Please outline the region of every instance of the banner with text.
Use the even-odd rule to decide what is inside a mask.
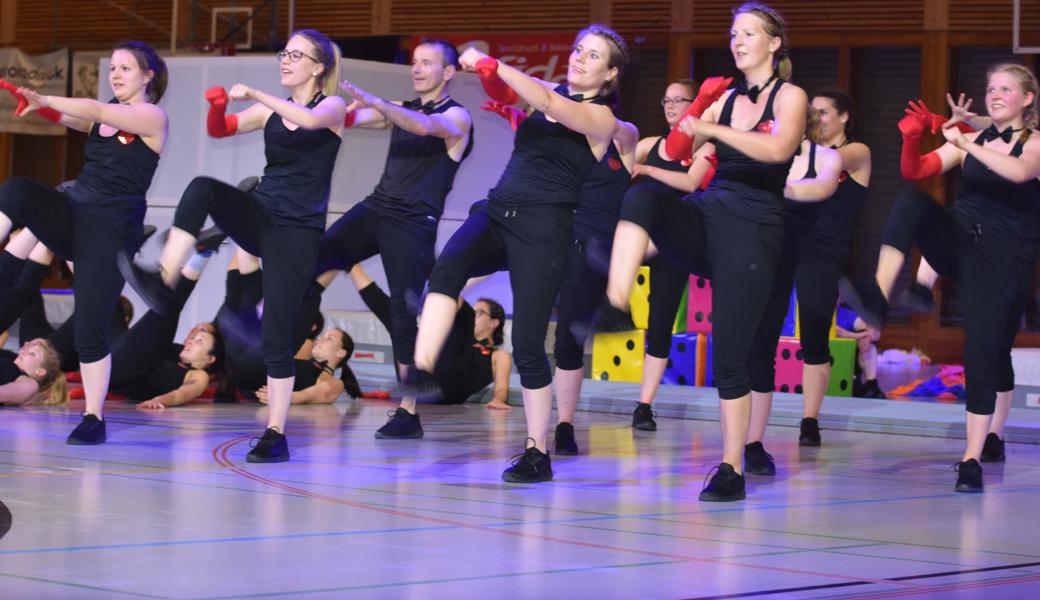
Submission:
[[[63,96],[67,96],[69,63],[68,52],[64,49],[41,55],[29,55],[15,48],[0,48],[0,77],[16,86],[32,88],[43,94]],[[50,123],[34,114],[19,118],[13,114],[17,103],[12,95],[6,92],[0,92],[0,132],[4,132],[46,135],[65,135],[65,127]]]
[[[443,39],[455,45],[460,51],[467,47],[472,46],[507,64],[521,70],[530,76],[557,83],[566,80],[568,57],[574,42],[574,34],[566,32],[550,32],[538,34],[449,34],[441,36],[433,35],[420,37],[412,35],[409,47],[413,48],[424,38],[432,38]]]

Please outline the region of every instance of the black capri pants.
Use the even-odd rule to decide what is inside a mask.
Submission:
[[[564,280],[560,291],[554,353],[557,367],[564,370],[576,370],[584,367],[584,346],[593,326],[597,314],[604,301],[608,275],[602,268],[605,264],[600,258],[606,256],[609,260],[612,238],[606,232],[582,231],[575,225],[575,238],[570,246],[566,262]]]
[[[515,360],[523,388],[538,389],[551,384],[552,376],[545,350],[545,339],[554,301],[561,287],[569,249],[572,242],[573,208],[555,205],[505,206],[492,200],[474,206],[468,218],[447,243],[432,270],[429,292],[457,298],[468,278],[478,274],[491,257],[503,257],[508,268],[513,296],[513,317],[512,340]]]
[[[9,217],[15,225],[28,227],[38,239],[60,257],[75,262],[75,288],[76,308],[73,325],[75,348],[82,363],[93,363],[110,355],[110,326],[125,281],[116,266],[116,256],[121,250],[133,255],[142,244],[145,198],[99,198],[73,197],[71,193],[86,194],[85,190],[74,188],[68,192],[59,192],[50,187],[25,178],[13,177],[0,185],[0,211]]]
[[[236,187],[209,177],[195,177],[184,192],[175,214],[174,226],[196,237],[208,216],[244,250],[262,259],[264,271],[263,282],[264,309],[261,324],[262,349],[268,376],[281,379],[294,376],[294,326],[305,293],[312,280],[318,252],[318,243],[322,233],[318,228],[296,227],[276,222],[252,196]]]
[[[1033,271],[1037,254],[1037,241],[981,224],[954,208],[942,207],[928,195],[911,187],[901,193],[890,212],[881,242],[908,255],[915,244],[934,269],[942,276],[956,282],[964,316],[965,338],[964,354],[968,413],[988,415],[994,413],[996,393],[1014,390],[1014,376],[1010,353],[1034,282]]]
[[[722,206],[740,201],[741,190],[714,188],[680,199],[662,194],[650,202],[625,199],[621,219],[637,224],[647,230],[662,256],[684,272],[712,278],[713,291],[713,364],[715,380],[722,400],[741,398],[751,392],[749,364],[753,345],[764,316],[783,241],[783,227],[755,222],[729,213]],[[749,189],[747,193],[767,193]]]
[[[847,257],[848,248],[842,244],[823,227],[819,218],[824,208],[823,203],[809,203],[793,206],[788,203],[785,213],[785,234],[783,248],[760,335],[756,338],[752,361],[752,389],[757,392],[766,393],[773,391],[775,383],[775,354],[789,305],[792,288],[796,290],[799,314],[800,338],[804,362],[808,365],[830,364],[829,334],[838,295],[837,283],[843,273],[841,266]]]
[[[368,198],[353,207],[337,220],[320,239],[317,275],[330,270],[347,270],[357,263],[379,254],[387,277],[390,296],[390,331],[396,363],[404,365],[414,365],[415,340],[417,333],[417,317],[421,304],[422,292],[434,264],[437,221],[434,217],[413,217],[390,214],[379,209]]]

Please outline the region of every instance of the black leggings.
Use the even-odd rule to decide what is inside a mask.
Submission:
[[[241,391],[251,394],[266,384],[266,369],[261,348],[261,321],[257,314],[257,305],[263,298],[263,276],[260,270],[243,275],[237,270],[228,270],[226,277],[226,293],[224,302],[218,311],[214,320],[224,339],[226,358],[233,374],[236,386]],[[294,338],[294,346],[298,348],[297,339]]]
[[[675,266],[686,272],[711,278],[713,290],[713,360],[714,378],[722,400],[739,398],[751,392],[750,366],[751,352],[755,338],[762,324],[783,240],[783,227],[758,223],[730,214],[717,206],[740,201],[735,191],[712,188],[707,191],[680,199],[663,194],[650,201],[626,198],[620,218],[645,228],[662,255]],[[701,204],[710,195],[719,195],[708,207]]]
[[[789,309],[792,288],[796,289],[800,330],[799,337],[805,365],[830,364],[829,335],[838,296],[837,284],[843,273],[842,265],[847,257],[847,250],[834,241],[829,232],[822,230],[818,219],[822,205],[799,207],[785,211],[785,237],[780,261],[762,327],[755,342],[752,361],[752,389],[757,392],[766,393],[773,391],[775,384],[775,354],[785,318]]]
[[[602,271],[602,262],[590,258],[594,256],[609,256],[612,239],[602,235],[576,235],[568,253],[564,279],[560,292],[554,352],[557,367],[564,370],[575,370],[583,368],[584,348],[586,340],[590,334],[597,314],[604,301],[608,275]]]
[[[115,257],[119,251],[135,253],[143,241],[143,212],[138,205],[144,199],[125,199],[128,210],[118,211],[119,199],[110,199],[105,206],[107,211],[127,214],[134,220],[121,220],[94,212],[96,207],[75,202],[66,194],[25,178],[13,177],[0,185],[0,209],[15,225],[28,227],[38,239],[59,256],[76,263],[75,280],[76,306],[74,326],[75,347],[83,363],[94,363],[110,354],[109,328],[125,280],[116,267]]]
[[[567,254],[572,241],[572,208],[552,205],[506,207],[494,202],[476,205],[467,219],[445,246],[432,271],[429,288],[430,292],[457,298],[468,278],[477,274],[484,265],[504,259],[509,271],[513,298],[513,320],[512,339],[515,359],[524,389],[538,389],[551,384],[552,376],[545,350],[545,339],[554,301],[562,283]]]
[[[412,218],[383,213],[366,200],[353,207],[335,222],[322,237],[319,247],[317,275],[330,270],[347,270],[357,263],[379,254],[386,274],[390,293],[390,332],[395,360],[402,365],[414,364],[415,342],[417,331],[417,316],[420,308],[422,292],[434,264],[437,221],[432,218]]]
[[[965,338],[964,354],[968,413],[987,415],[994,413],[996,393],[1014,390],[1014,375],[1010,354],[1033,284],[1033,271],[1037,254],[1037,245],[1034,241],[978,223],[954,209],[942,207],[928,195],[912,188],[902,191],[890,213],[881,242],[908,255],[915,243],[928,263],[942,276],[956,282],[964,316]]]
[[[295,366],[293,340],[294,328],[304,295],[312,281],[321,231],[317,229],[279,225],[251,195],[233,186],[208,177],[195,177],[185,191],[176,210],[174,226],[196,237],[208,216],[244,250],[262,259],[265,273],[263,280],[264,310],[261,325],[262,348],[268,376],[281,379],[293,376]]]
[[[163,360],[168,360],[169,349],[174,340],[181,312],[197,282],[182,277],[178,282],[175,291],[176,300],[175,309],[164,316],[149,310],[124,334],[114,341],[112,347],[112,365],[110,387],[114,389],[129,388],[141,382]]]

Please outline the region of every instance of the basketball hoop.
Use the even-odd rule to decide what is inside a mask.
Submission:
[[[1012,51],[1016,54],[1040,54],[1040,46],[1024,46],[1022,38],[1023,26],[1023,20],[1034,23],[1040,10],[1037,0],[1026,0],[1027,5],[1026,8],[1027,14],[1023,15],[1022,0],[1013,0],[1013,38]],[[1036,39],[1032,35],[1030,39]]]

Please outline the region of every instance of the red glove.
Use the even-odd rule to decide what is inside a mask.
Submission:
[[[528,116],[526,112],[516,107],[511,106],[492,100],[486,100],[480,108],[484,110],[501,116],[509,122],[513,131],[516,131],[519,126]]]
[[[475,70],[479,78],[485,93],[492,99],[503,104],[510,105],[519,102],[519,97],[516,92],[503,81],[497,74],[498,64],[498,60],[490,57],[485,57],[477,62],[475,66]]]
[[[710,164],[708,169],[705,173],[698,187],[699,190],[706,190],[709,186],[715,175],[718,163],[717,155],[713,153],[705,157]]]
[[[28,101],[24,97],[24,96],[17,91],[18,87],[3,79],[0,79],[0,89],[4,89],[8,91],[16,101],[17,105],[14,113],[17,117],[28,105]]]
[[[357,116],[356,111],[352,110],[346,113],[344,121],[344,125],[346,128],[350,128],[354,126],[356,121]]]
[[[910,101],[910,108],[905,109],[906,115],[898,124],[903,140],[900,162],[901,173],[904,178],[911,181],[921,180],[940,173],[942,169],[941,159],[935,151],[929,153],[923,156],[920,155],[920,140],[925,130],[930,124],[931,119],[924,103],[919,101],[918,106]]]
[[[237,131],[238,123],[237,115],[226,116],[228,97],[225,89],[221,86],[214,86],[205,91],[205,98],[211,104],[207,117],[207,131],[210,136],[217,138],[231,136]]]
[[[941,115],[931,112],[922,100],[918,100],[918,104],[915,105],[913,101],[908,102],[911,108],[907,109],[908,114],[912,112],[916,113],[921,112],[925,113],[927,117],[928,128],[932,134],[938,134],[942,127],[949,119]],[[972,133],[976,131],[973,127],[963,122],[958,122],[955,126],[963,133]]]
[[[680,121],[688,116],[701,117],[706,110],[723,95],[732,82],[733,77],[712,77],[705,80],[700,86],[697,96],[680,119]],[[674,160],[684,160],[691,157],[694,140],[677,126],[672,129],[667,138],[665,148],[667,155]]]

